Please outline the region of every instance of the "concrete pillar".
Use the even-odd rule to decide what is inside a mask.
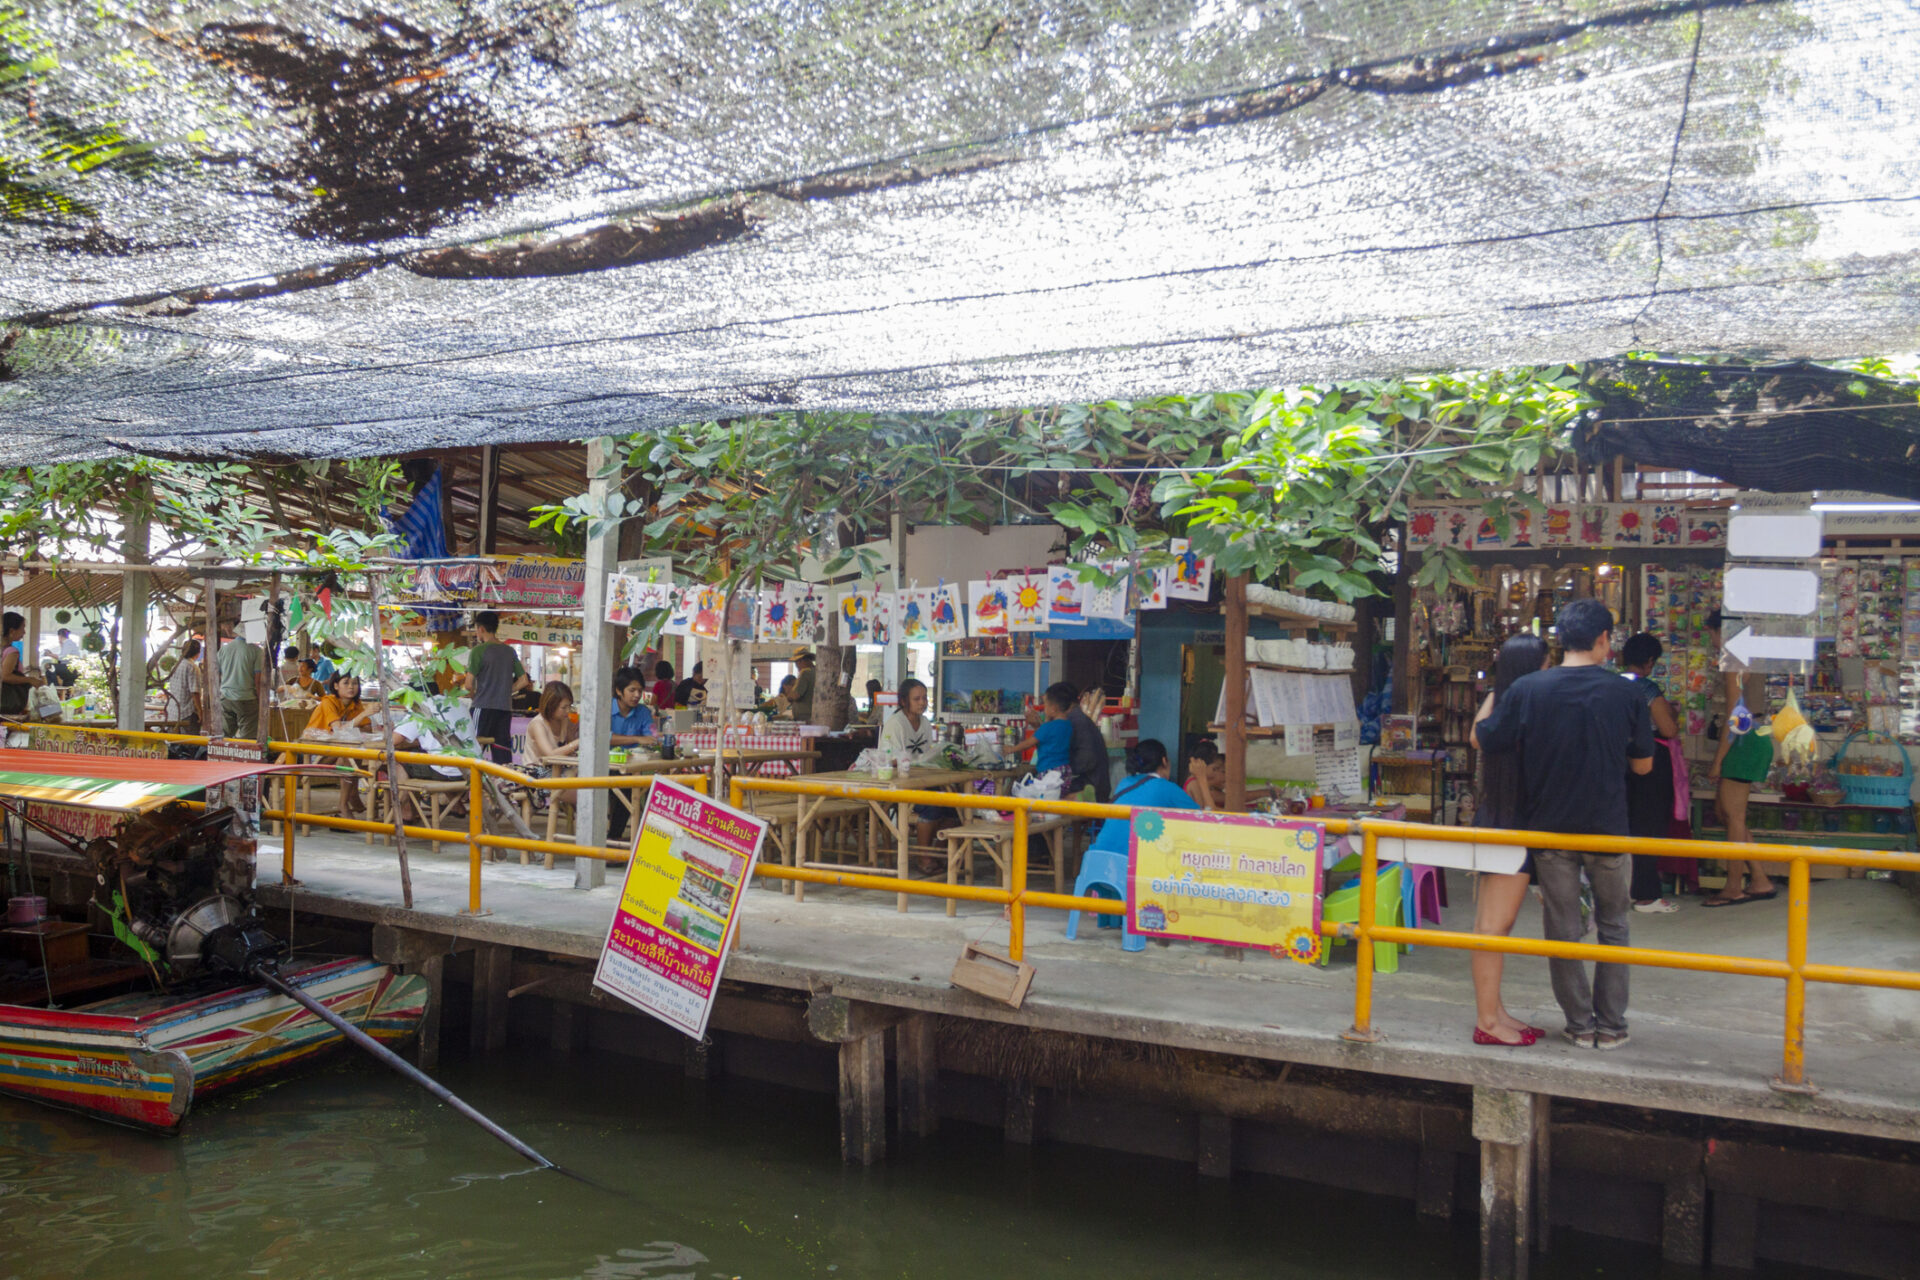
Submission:
[[[839,1046],[839,1096],[841,1151],[844,1162],[869,1165],[886,1157],[886,1120],[885,1101],[886,1063],[884,1030],[843,1041]]]
[[[1202,1177],[1230,1178],[1233,1168],[1233,1121],[1231,1117],[1217,1114],[1203,1113],[1197,1117],[1197,1168]]]
[[[1481,1280],[1526,1280],[1531,1252],[1546,1245],[1540,1225],[1545,1216],[1548,1143],[1548,1097],[1528,1092],[1476,1086],[1473,1094],[1472,1135],[1481,1143]]]
[[[127,572],[122,574],[119,613],[119,679],[117,729],[139,731],[145,729],[144,710],[146,683],[146,631],[150,592],[150,575],[144,572]],[[148,563],[151,521],[147,486],[140,482],[130,491],[124,517],[123,559],[129,563]]]
[[[937,1093],[938,1069],[933,1019],[931,1015],[915,1014],[896,1027],[896,1084],[901,1134],[927,1138],[937,1131],[939,1117]]]
[[[617,565],[618,529],[610,529],[596,536],[589,527],[585,553],[584,620],[581,659],[582,684],[575,701],[580,715],[580,776],[603,776],[607,774],[612,695],[612,679],[623,631],[604,622],[608,577]],[[576,842],[587,845],[604,845],[611,806],[618,803],[606,790],[587,789],[577,792]],[[619,491],[618,478],[600,476],[610,458],[606,445],[596,440],[588,445],[586,468],[590,498],[598,510]],[[598,859],[576,858],[575,863],[575,888],[592,889],[605,883],[605,864]]]
[[[1706,1182],[1704,1171],[1694,1170],[1670,1179],[1665,1187],[1661,1244],[1663,1259],[1681,1265],[1699,1267],[1705,1264]]]

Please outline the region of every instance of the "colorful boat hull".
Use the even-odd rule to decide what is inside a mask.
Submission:
[[[341,1043],[341,1033],[296,1003],[261,986],[243,984],[180,1002],[152,996],[120,997],[77,1011],[0,1004],[0,1091],[159,1133],[176,1131],[196,1100],[273,1076]],[[376,1038],[389,1043],[414,1034],[426,1012],[427,984],[421,976],[396,974],[390,966],[363,959],[344,959],[284,972],[288,981]]]

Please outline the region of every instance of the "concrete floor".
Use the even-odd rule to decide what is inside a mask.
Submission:
[[[1006,942],[1000,908],[966,904],[950,919],[937,899],[915,899],[909,913],[896,912],[894,895],[812,887],[802,905],[765,881],[746,896],[740,944],[729,961],[728,977],[940,1012],[1288,1061],[1920,1141],[1920,993],[1814,985],[1808,999],[1807,1074],[1821,1091],[1813,1097],[1777,1093],[1767,1083],[1780,1069],[1784,991],[1779,981],[1645,968],[1633,974],[1632,1044],[1611,1054],[1579,1050],[1553,1037],[1527,1049],[1482,1048],[1471,1045],[1472,1005],[1467,953],[1427,947],[1402,956],[1400,971],[1376,979],[1375,1044],[1343,1040],[1352,1020],[1352,947],[1340,947],[1331,969],[1307,967],[1262,953],[1180,943],[1124,954],[1118,931],[1083,927],[1079,941],[1066,940],[1064,912],[1029,911],[1027,955],[1038,971],[1026,1004],[1018,1012],[949,986],[948,975],[965,941]],[[299,838],[294,901],[279,884],[277,845],[262,842],[260,876],[262,905],[380,921],[581,957],[597,956],[617,898],[619,867],[600,890],[576,891],[570,869],[490,862],[484,870],[484,917],[463,916],[469,886],[464,846],[413,847],[414,910],[402,911],[394,852],[354,837],[317,833]],[[1814,881],[1811,956],[1815,962],[1920,970],[1920,907],[1904,888],[1883,880]],[[1633,940],[1639,946],[1783,959],[1787,910],[1782,898],[1709,912],[1689,897],[1677,915],[1634,915]],[[1562,1025],[1543,961],[1509,959],[1505,1001],[1516,1015],[1555,1032]],[[1471,877],[1452,873],[1446,928],[1471,927]],[[1530,901],[1515,932],[1539,937],[1540,907]]]

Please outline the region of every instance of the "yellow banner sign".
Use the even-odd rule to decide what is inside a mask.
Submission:
[[[1127,896],[1129,926],[1135,933],[1281,951],[1303,950],[1318,936],[1325,830],[1319,824],[1229,814],[1141,809],[1133,815]]]

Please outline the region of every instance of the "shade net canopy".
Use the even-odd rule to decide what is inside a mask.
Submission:
[[[0,84],[6,103],[0,437],[17,463],[132,450],[183,456],[336,456],[588,436],[768,409],[996,407],[1583,358],[1635,350],[1831,357],[1920,346],[1920,13],[1898,0],[1772,0],[1630,5],[1599,0],[1333,0],[1080,3],[483,0],[179,5],[109,0],[102,6],[35,2],[0,23],[14,69]]]

